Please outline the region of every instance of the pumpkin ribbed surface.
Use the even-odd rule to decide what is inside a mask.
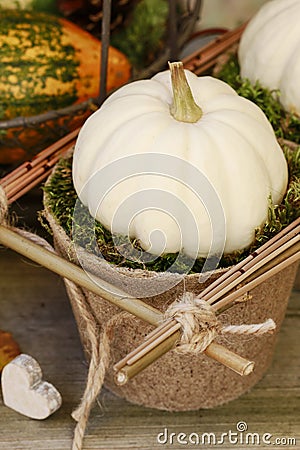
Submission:
[[[253,103],[241,97],[226,83],[211,77],[198,77],[190,71],[184,71],[194,101],[201,111],[196,112],[196,118],[189,120],[192,110],[180,73],[175,76],[174,86],[169,71],[162,71],[149,80],[141,80],[130,83],[113,93],[85,123],[81,129],[75,147],[73,162],[73,180],[75,189],[82,203],[88,207],[91,215],[112,233],[136,239],[145,251],[158,256],[163,254],[181,252],[192,258],[206,257],[214,246],[214,254],[230,253],[247,248],[253,241],[256,228],[261,226],[267,219],[270,198],[274,204],[280,203],[286,190],[288,178],[287,165],[272,128],[263,112]],[[180,108],[188,113],[185,118],[174,113]]]
[[[280,100],[284,108],[288,111],[300,115],[300,92],[298,87],[300,72],[300,29],[299,25],[300,15],[300,0],[273,0],[263,5],[256,15],[251,19],[244,32],[241,39],[238,53],[242,77],[247,78],[254,84],[258,79],[264,87],[280,91]]]
[[[40,113],[50,109],[57,109],[98,95],[99,86],[100,42],[80,28],[65,20],[54,16],[38,13],[11,11],[1,11],[0,26],[0,73],[1,119],[7,119],[22,115],[26,116]],[[128,79],[130,72],[130,66],[124,55],[115,49],[110,48],[110,66],[107,90],[118,87]]]
[[[97,96],[99,91],[101,44],[99,40],[77,26],[66,20],[49,14],[11,10],[1,10],[0,19],[0,120],[8,120],[21,116],[27,117],[72,105]],[[109,91],[125,83],[130,76],[130,65],[126,57],[119,51],[111,46],[109,53],[107,89]],[[0,163],[8,163],[15,159],[13,155],[9,156],[6,151],[4,158],[1,154],[5,151],[0,147],[0,159]],[[57,123],[53,123],[49,126],[56,127]],[[10,131],[5,136],[10,139]],[[31,146],[37,144],[33,140]]]

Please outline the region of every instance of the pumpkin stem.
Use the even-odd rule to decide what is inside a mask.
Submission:
[[[173,102],[170,108],[170,112],[175,119],[182,122],[193,123],[197,122],[201,118],[203,113],[200,107],[196,103],[194,99],[189,85],[186,77],[182,62],[176,62],[170,63],[169,61],[169,66],[171,74],[171,78],[173,93]]]

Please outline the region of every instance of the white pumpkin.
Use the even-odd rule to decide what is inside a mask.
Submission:
[[[272,0],[262,6],[255,16],[250,20],[241,38],[238,52],[238,56],[241,69],[241,76],[248,79],[253,83],[258,80],[264,86],[270,89],[275,89],[280,91],[280,100],[285,110],[300,115],[300,91],[299,87],[300,73],[300,0]]]
[[[181,63],[171,63],[171,71],[160,72],[151,79],[132,82],[113,93],[85,123],[81,130],[76,143],[73,159],[73,179],[75,188],[81,201],[88,206],[90,213],[112,232],[138,239],[143,249],[155,255],[180,251],[192,257],[206,256],[213,251],[228,253],[248,247],[254,239],[254,230],[266,220],[270,196],[275,204],[280,202],[286,190],[288,176],[287,165],[281,149],[277,142],[272,128],[261,109],[251,102],[241,97],[226,83],[208,76],[198,77],[190,71],[184,71]]]

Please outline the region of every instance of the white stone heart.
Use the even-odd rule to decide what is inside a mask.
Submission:
[[[21,354],[3,368],[1,379],[3,399],[4,404],[8,407],[28,417],[41,420],[46,418],[57,410],[61,406],[62,400],[61,395],[53,385],[47,382],[42,380],[42,371],[37,361],[29,355]]]

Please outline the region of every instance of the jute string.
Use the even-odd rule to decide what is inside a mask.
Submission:
[[[4,225],[8,224],[7,223],[8,211],[8,204],[6,194],[2,186],[0,184],[0,223]]]
[[[169,306],[164,315],[166,319],[174,319],[181,324],[181,339],[176,348],[176,352],[187,353],[202,353],[216,337],[220,334],[253,335],[259,336],[274,331],[276,327],[275,323],[271,318],[260,324],[248,324],[223,326],[218,319],[215,311],[205,300],[197,298],[192,292],[185,292],[181,297]]]
[[[86,336],[90,353],[90,360],[86,386],[81,402],[72,415],[77,424],[74,431],[74,435],[72,445],[72,450],[81,450],[87,424],[91,409],[102,388],[106,371],[110,361],[110,352],[113,333],[120,322],[130,314],[126,312],[122,312],[113,316],[106,324],[101,332],[99,325],[91,312],[81,289],[73,282],[65,278],[64,281],[67,287],[74,297],[82,319],[84,320],[86,328]],[[46,240],[35,234],[22,229],[10,226],[14,231],[51,252],[55,252],[55,250]],[[4,190],[0,184],[0,222],[2,225],[9,226],[8,206],[7,198]]]
[[[74,433],[72,446],[72,450],[81,450],[86,428],[91,410],[103,386],[105,374],[110,362],[110,355],[111,345],[113,338],[114,331],[124,318],[130,314],[122,312],[111,317],[100,333],[99,332],[99,326],[90,312],[82,294],[77,286],[72,282],[65,280],[75,299],[79,308],[81,315],[85,322],[86,328],[86,335],[89,341],[90,349],[90,362],[85,390],[80,404],[72,414],[73,419],[77,422]]]
[[[81,317],[85,323],[87,340],[90,354],[90,362],[85,390],[80,404],[72,414],[73,419],[77,421],[72,444],[72,450],[82,450],[85,432],[91,409],[100,392],[103,385],[105,374],[110,362],[110,357],[114,331],[123,320],[131,315],[125,311],[112,316],[100,332],[100,327],[92,313],[83,293],[80,287],[68,279],[64,279],[67,287],[75,300],[80,312]],[[170,305],[164,314],[164,319],[173,318],[181,324],[182,331],[181,340],[175,351],[183,353],[202,353],[215,338],[220,334],[228,333],[246,335],[259,335],[271,332],[276,328],[272,318],[261,324],[247,325],[235,325],[223,326],[218,319],[212,307],[204,300],[196,298],[193,293],[185,292],[180,298]],[[8,206],[5,192],[0,184],[0,222],[8,227]],[[53,252],[56,250],[44,239],[34,234],[14,227],[16,232]]]

